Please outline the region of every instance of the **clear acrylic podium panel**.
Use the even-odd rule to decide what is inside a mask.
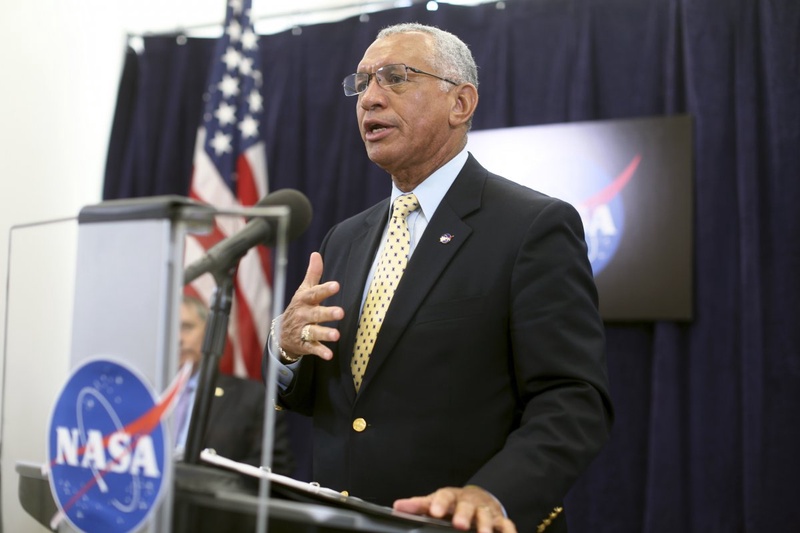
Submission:
[[[0,532],[41,532],[49,530],[23,509],[18,496],[19,465],[41,465],[47,462],[46,454],[48,427],[53,406],[77,361],[72,348],[77,341],[75,336],[87,336],[86,327],[76,334],[74,316],[81,313],[81,296],[75,293],[86,289],[86,281],[81,282],[78,265],[86,265],[85,249],[79,252],[85,224],[74,218],[17,226],[10,230],[7,266],[7,289],[5,305],[4,343],[0,368],[0,467]],[[175,340],[171,349],[162,351],[163,362],[141,370],[158,396],[165,386],[156,366],[165,364],[168,372],[177,373],[178,306],[171,302],[173,313],[160,336]],[[279,236],[273,251],[272,308],[281,310],[286,256],[286,239]],[[263,216],[275,220],[279,231],[285,231],[288,215],[286,207],[271,207],[218,212],[217,217]],[[272,399],[275,394],[273,385],[267,387],[264,426],[264,450],[272,450],[271,436],[275,418]],[[114,321],[130,320],[130,311],[137,308],[136,295],[122,290],[120,308],[106,310]],[[195,219],[190,225],[180,221],[172,221],[179,238],[178,257],[183,257],[186,234],[199,230]],[[182,276],[177,277],[178,287],[162,287],[165,299],[178,299],[182,289]],[[152,515],[139,531],[158,531],[163,529]],[[108,242],[107,250],[92,250],[93,254],[114,253],[114,242]],[[172,486],[162,495],[160,507],[171,500]],[[268,494],[268,485],[263,481],[259,493]],[[73,531],[63,522],[58,531]],[[171,439],[172,423],[169,419],[167,433]],[[266,505],[259,505],[259,512],[267,513]],[[98,337],[109,336],[107,332],[97,332]],[[269,316],[262,319],[268,328]]]
[[[0,378],[2,389],[0,396],[0,445],[2,508],[0,515],[4,532],[35,532],[49,531],[23,510],[18,499],[18,475],[14,467],[19,460],[42,464],[46,457],[46,430],[52,406],[68,375],[78,228],[77,219],[56,222],[17,227],[10,230],[5,311],[3,374]]]

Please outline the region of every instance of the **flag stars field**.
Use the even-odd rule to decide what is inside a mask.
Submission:
[[[250,107],[251,112],[257,112],[262,111],[263,107],[263,99],[260,94],[256,90],[252,90],[248,98],[248,103]]]
[[[210,143],[216,154],[219,155],[231,152],[231,136],[223,133],[221,131],[217,131],[214,136]]]
[[[258,132],[258,121],[253,118],[252,116],[248,115],[241,122],[239,126],[242,136],[246,138],[251,137],[257,136]]]
[[[214,115],[217,119],[220,125],[224,126],[229,125],[234,123],[236,119],[236,109],[234,106],[227,103],[223,101],[221,101],[219,106],[215,112]]]
[[[226,74],[218,85],[219,89],[226,98],[230,98],[239,94],[239,79],[232,76]]]
[[[225,53],[222,58],[222,62],[227,66],[227,70],[234,70],[239,65],[242,60],[242,56],[236,49],[232,47],[228,47]]]

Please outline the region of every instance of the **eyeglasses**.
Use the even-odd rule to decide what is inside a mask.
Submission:
[[[343,83],[344,92],[346,96],[354,96],[362,93],[366,91],[369,85],[370,79],[374,76],[380,86],[385,87],[395,86],[403,83],[407,81],[408,77],[407,71],[411,71],[415,73],[430,76],[457,86],[458,82],[402,64],[390,64],[377,69],[374,74],[359,72],[351,74],[344,78]]]

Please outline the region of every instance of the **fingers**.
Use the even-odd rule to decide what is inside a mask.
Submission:
[[[312,287],[318,284],[321,278],[323,271],[323,263],[321,255],[317,252],[312,252],[304,281],[301,285],[301,287]]]
[[[441,489],[428,496],[397,500],[394,505],[395,510],[417,514],[423,514],[442,519],[450,517],[454,528],[461,530],[468,530],[473,527],[480,533],[491,533],[495,532],[510,533],[516,533],[516,528],[512,521],[506,518],[499,502],[488,492],[476,486],[468,486],[463,488],[449,487]]]
[[[443,518],[447,516],[453,515],[458,499],[458,495],[462,489],[456,488],[445,488],[437,491],[431,495],[430,509],[429,512],[432,517]]]
[[[487,505],[481,505],[474,507],[470,502],[460,502],[457,508],[453,518],[454,527],[468,529],[473,522],[478,533],[491,533],[495,532],[510,533],[516,533],[516,529],[513,523],[503,515],[502,509]],[[471,515],[472,519],[466,518]]]
[[[313,252],[310,257],[308,266],[305,278],[296,292],[293,302],[297,299],[308,305],[318,305],[327,298],[338,292],[339,288],[339,284],[333,281],[320,285],[319,282],[322,276],[323,270],[323,263],[321,255],[317,252]],[[321,316],[313,322],[320,322],[325,321],[325,317]]]
[[[303,303],[310,306],[316,306],[329,297],[337,293],[339,289],[339,283],[334,281],[325,283],[321,285],[319,284],[323,271],[323,265],[322,256],[317,252],[313,252],[310,257],[308,266],[305,278],[296,292],[291,303]],[[308,316],[309,323],[322,322],[338,318],[329,316],[321,311],[316,311],[316,316]]]
[[[317,324],[307,324],[302,327],[300,335],[300,342],[307,346],[311,346],[323,342],[335,342],[340,337],[337,329],[319,325]]]
[[[461,516],[464,520],[463,521],[469,524],[472,520],[468,522],[466,517],[470,515],[470,507],[474,507],[471,511],[473,519],[476,524],[476,528],[479,533],[491,533],[493,530],[493,524],[494,522],[491,507],[483,505],[475,507],[471,504],[472,503],[462,502],[457,509],[456,514]],[[454,516],[454,521],[456,520],[456,516]]]
[[[502,521],[502,533],[517,533],[517,529],[514,524],[510,519],[506,518],[505,517]]]
[[[431,498],[429,495],[424,497],[416,497],[398,500],[394,502],[393,507],[395,510],[407,513],[419,515],[430,515],[429,511]]]
[[[340,336],[337,329],[319,325],[321,323],[340,320],[345,315],[341,307],[320,305],[323,301],[339,291],[339,285],[336,281],[319,284],[323,271],[322,255],[314,251],[310,257],[305,277],[282,316],[280,334],[280,345],[283,350],[292,356],[313,354],[328,360],[333,356],[331,351],[323,342],[336,342]]]

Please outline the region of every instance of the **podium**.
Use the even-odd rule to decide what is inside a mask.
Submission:
[[[277,236],[273,250],[273,315],[282,312],[289,208],[279,205],[238,210],[223,211],[177,196],[108,201],[84,208],[77,219],[67,219],[18,228],[10,246],[8,283],[6,345],[3,355],[3,385],[21,385],[23,392],[12,386],[3,386],[0,460],[4,468],[2,517],[19,511],[8,494],[15,491],[22,512],[43,526],[65,532],[91,528],[91,521],[78,525],[70,518],[51,522],[60,508],[55,504],[57,496],[64,506],[64,497],[55,486],[52,419],[39,408],[29,410],[12,396],[23,394],[52,406],[56,399],[51,374],[63,383],[69,375],[100,359],[131,369],[157,394],[167,391],[178,372],[179,312],[184,276],[184,242],[188,233],[208,231],[217,216],[261,216],[275,224]],[[171,420],[166,419],[164,445],[153,447],[161,463],[158,470],[161,487],[145,518],[130,531],[149,533],[204,531],[337,532],[341,531],[398,532],[453,531],[445,522],[419,517],[401,516],[384,507],[319,500],[277,490],[267,482],[195,462],[174,461],[171,452]],[[49,333],[49,328],[36,324],[36,317],[49,313],[43,302],[26,316],[21,302],[37,303],[47,298],[37,292],[50,280],[48,274],[25,282],[26,261],[18,261],[20,255],[45,249],[41,233],[49,234],[45,240],[77,239],[75,262],[66,261],[61,267],[74,275],[74,299],[65,293],[63,300],[70,300],[71,315],[63,308],[48,315],[56,321],[71,321],[70,341],[60,338],[56,348],[47,350],[51,359],[44,373],[24,363],[43,351],[34,344]],[[89,441],[82,428],[58,427],[61,431],[56,458],[85,456]],[[270,464],[275,415],[273,405],[276,378],[267,376],[264,428],[264,464]],[[4,445],[23,428],[33,436],[36,446]],[[94,475],[82,490],[90,491],[115,465],[113,456],[109,468],[98,473],[95,464],[88,464]],[[95,389],[94,393],[110,414],[129,397],[103,398]],[[141,420],[115,422],[119,431]],[[19,481],[16,488],[9,474],[10,463]],[[43,453],[40,446],[50,442],[50,452]],[[32,257],[29,263],[41,265],[41,257]],[[103,430],[104,447],[111,431]],[[51,292],[63,288],[64,282],[54,285]],[[80,411],[84,408],[77,402],[70,408]],[[213,527],[219,520],[224,530]],[[154,409],[162,405],[157,397]]]
[[[399,517],[383,516],[317,503],[299,501],[273,496],[266,501],[260,500],[254,487],[246,483],[236,474],[209,467],[176,463],[176,483],[174,495],[176,508],[185,505],[198,518],[202,525],[192,531],[204,532],[221,531],[228,533],[255,531],[254,526],[259,505],[266,504],[269,509],[267,530],[272,533],[337,533],[358,532],[381,533],[440,533],[455,530],[450,527]],[[25,511],[46,527],[56,509],[47,482],[37,464],[18,463],[16,468],[19,475],[19,497]]]

